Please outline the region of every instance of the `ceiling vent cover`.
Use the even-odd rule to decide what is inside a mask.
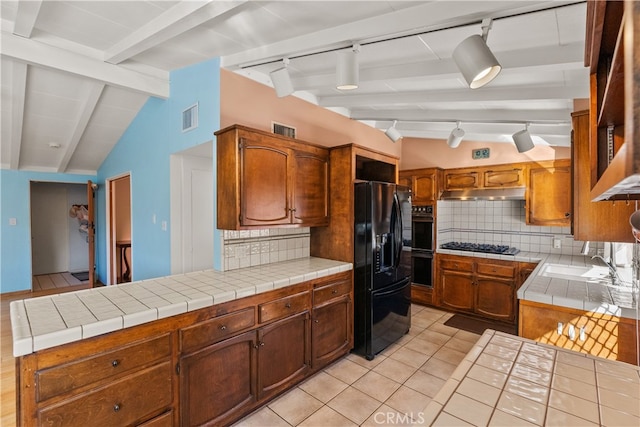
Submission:
[[[274,122],[272,122],[272,131],[273,133],[292,138],[296,138],[296,128],[282,124]]]
[[[197,103],[185,109],[182,113],[182,132],[186,132],[198,127],[198,103]]]

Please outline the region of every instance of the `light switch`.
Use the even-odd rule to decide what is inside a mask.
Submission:
[[[558,335],[562,335],[563,331],[563,324],[562,322],[558,322],[557,327],[557,333]]]
[[[167,229],[167,221],[162,221],[161,226],[162,231],[166,231]]]
[[[12,226],[16,226],[17,224],[17,219],[15,218],[9,218],[9,225]]]

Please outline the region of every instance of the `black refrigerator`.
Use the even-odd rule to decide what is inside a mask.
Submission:
[[[411,318],[410,284],[411,280],[411,193],[409,188],[388,183],[371,181],[355,183],[354,240],[354,352],[372,360],[375,355],[396,341],[409,331]]]

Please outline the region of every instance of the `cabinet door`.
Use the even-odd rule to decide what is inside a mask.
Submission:
[[[180,363],[180,380],[181,418],[183,426],[193,426],[208,423],[212,425],[223,425],[236,418],[257,400],[255,387],[256,365],[255,351],[256,341],[256,331],[251,331],[215,344],[181,358]]]
[[[303,223],[307,226],[317,226],[328,225],[329,217],[329,209],[328,205],[329,195],[329,167],[328,156],[321,155],[303,152],[294,152],[295,164],[295,173],[293,191],[293,223]]]
[[[462,273],[458,271],[446,270],[441,270],[440,295],[442,307],[472,312],[474,304],[474,292],[473,281],[471,273]]]
[[[266,399],[276,394],[302,379],[310,369],[309,311],[279,321],[258,330],[258,352],[257,383],[259,400]]]
[[[515,280],[500,279],[482,276],[476,278],[475,292],[475,312],[485,317],[493,318],[499,320],[511,322],[515,319]]]
[[[529,176],[529,185],[527,199],[526,223],[531,225],[554,226],[570,226],[571,222],[571,172],[567,161],[567,166],[559,166],[544,168],[531,168]]]
[[[433,203],[438,197],[436,172],[417,176],[414,179],[414,183],[412,201],[414,204],[419,203]]]
[[[398,179],[398,184],[404,186],[411,188],[415,194],[415,190],[412,182],[413,180],[411,175],[404,175],[400,172]]]
[[[444,178],[444,186],[446,190],[452,190],[473,189],[480,188],[481,184],[479,174],[477,170],[461,170],[459,171],[445,171]]]
[[[340,356],[348,352],[351,346],[350,341],[351,334],[352,304],[349,296],[346,295],[341,298],[314,309],[312,327],[312,365],[315,370],[326,365]]]
[[[260,140],[243,137],[240,141],[240,177],[240,207],[241,215],[240,222],[242,226],[261,225],[267,226],[272,225],[287,224],[291,222],[291,208],[289,200],[291,180],[289,174],[291,162],[291,152]]]
[[[483,186],[486,188],[500,188],[521,187],[525,187],[525,180],[524,173],[522,168],[511,168],[513,169],[501,170],[487,170],[483,172]]]

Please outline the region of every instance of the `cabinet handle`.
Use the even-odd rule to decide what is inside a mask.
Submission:
[[[319,323],[319,320],[315,319],[317,320],[314,320],[314,323]]]
[[[120,362],[116,359],[111,362],[112,367],[116,368],[117,367],[118,367]]]
[[[118,412],[119,411],[121,407],[120,404],[116,403],[113,407],[113,411],[116,412]]]
[[[337,294],[338,293],[337,289],[333,289],[332,292],[332,294]]]
[[[259,344],[261,347],[265,345],[265,343],[264,342],[260,342]]]
[[[290,303],[286,303],[285,306],[286,308],[290,309],[291,308],[291,304]]]
[[[564,218],[568,218],[572,215],[571,214],[567,212],[564,216],[566,217]]]
[[[222,325],[218,328],[222,331],[223,331],[227,329],[226,325]]]

